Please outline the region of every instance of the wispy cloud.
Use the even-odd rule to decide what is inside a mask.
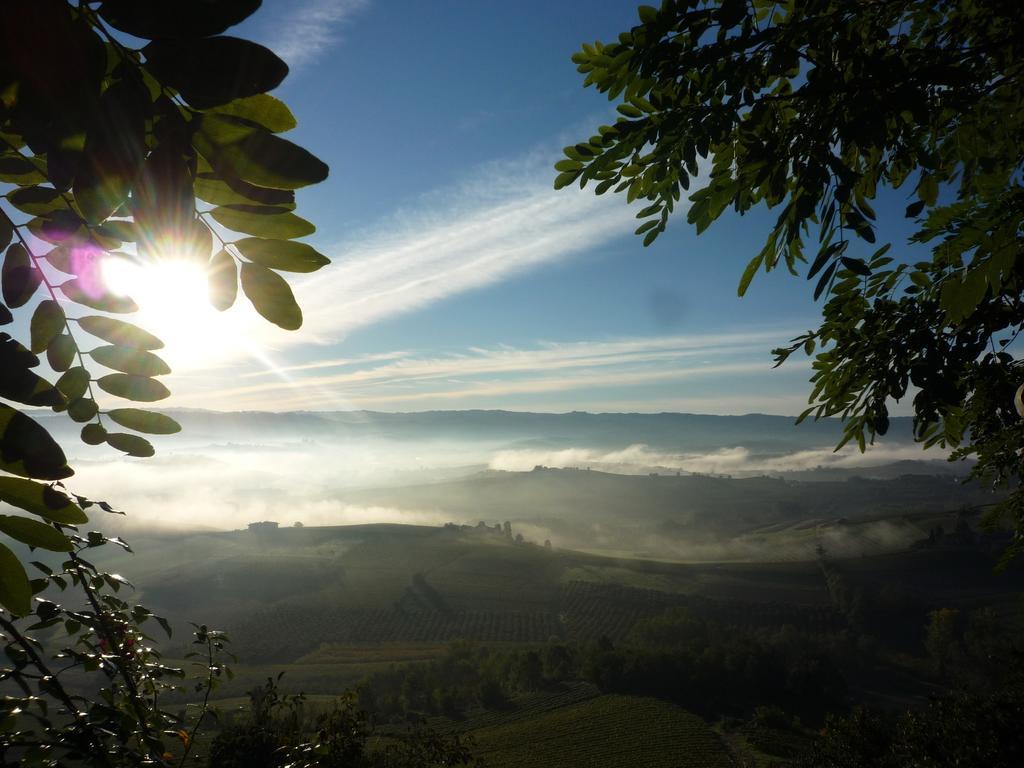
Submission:
[[[352,16],[369,4],[367,0],[304,0],[304,2],[289,3],[287,10],[276,17],[273,25],[263,41],[295,70],[302,68],[339,41],[342,29]]]
[[[457,294],[492,284],[526,271],[597,248],[616,238],[628,235],[635,225],[634,212],[620,200],[595,196],[591,190],[568,189],[557,192],[552,189],[551,158],[545,154],[516,163],[493,163],[478,169],[473,180],[424,201],[422,209],[393,216],[390,220],[376,224],[372,234],[328,248],[328,252],[340,254],[332,264],[299,289],[308,320],[302,334],[307,341],[336,342],[353,329],[431,305]]]
[[[249,381],[204,394],[205,400],[244,403],[246,407],[269,407],[273,409],[348,407],[401,409],[432,407],[459,407],[464,402],[476,407],[503,407],[503,397],[549,393],[576,396],[581,408],[598,392],[627,391],[636,396],[646,388],[695,380],[732,379],[771,375],[766,350],[771,342],[791,335],[791,329],[760,330],[753,332],[698,334],[568,342],[542,342],[530,347],[471,348],[457,353],[439,354],[385,353],[284,367],[287,374],[268,381],[248,375]],[[649,400],[645,410],[658,409],[659,400]],[[742,412],[758,410],[753,399]]]

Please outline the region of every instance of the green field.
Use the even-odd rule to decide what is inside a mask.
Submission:
[[[489,768],[522,768],[540,766],[547,768],[706,768],[729,768],[732,764],[726,750],[714,732],[699,718],[678,707],[652,699],[625,696],[603,695],[592,699],[507,723],[470,731],[477,744],[476,752],[485,759]]]

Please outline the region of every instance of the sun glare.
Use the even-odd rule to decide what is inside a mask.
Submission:
[[[150,264],[141,264],[122,258],[104,259],[102,271],[104,282],[112,292],[131,297],[139,307],[139,311],[129,319],[144,329],[158,336],[166,346],[160,353],[175,370],[203,367],[223,359],[239,349],[240,330],[230,311],[222,313],[213,308],[208,301],[207,280],[203,269],[195,263],[182,260],[165,260]]]

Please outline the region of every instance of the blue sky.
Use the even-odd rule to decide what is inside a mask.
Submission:
[[[759,276],[744,299],[736,298],[738,275],[760,244],[773,213],[724,218],[698,239],[680,214],[654,246],[643,249],[625,199],[551,187],[560,148],[588,136],[599,123],[613,121],[613,105],[592,89],[585,90],[570,57],[583,41],[612,38],[636,22],[633,0],[594,2],[421,2],[370,0],[266,0],[262,9],[235,32],[275,48],[293,69],[278,92],[300,120],[291,138],[321,156],[332,168],[327,182],[299,194],[299,212],[319,227],[311,242],[334,260],[330,266],[294,284],[307,319],[302,330],[290,335],[262,325],[226,359],[214,357],[201,366],[185,364],[171,381],[175,404],[226,409],[311,409],[365,408],[396,411],[457,408],[726,413],[798,413],[805,405],[809,367],[804,359],[772,371],[770,349],[816,324],[809,283],[780,272]]]

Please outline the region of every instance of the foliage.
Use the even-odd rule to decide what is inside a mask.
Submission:
[[[287,66],[267,48],[220,33],[250,14],[260,2],[223,0],[184,3],[70,2],[66,0],[15,0],[4,4],[0,31],[0,245],[4,249],[0,325],[22,316],[29,338],[0,335],[0,423],[0,500],[40,518],[5,518],[2,533],[27,545],[70,550],[69,540],[56,526],[86,523],[82,502],[52,483],[72,476],[64,452],[27,409],[49,407],[82,424],[81,439],[91,445],[106,444],[133,457],[154,454],[145,434],[171,434],[180,428],[170,417],[137,408],[106,407],[99,395],[150,403],[166,398],[170,391],[157,379],[171,371],[157,353],[161,340],[118,317],[138,308],[130,298],[114,294],[103,281],[103,263],[116,257],[147,264],[177,259],[201,266],[208,273],[212,304],[222,311],[232,305],[239,286],[261,315],[285,329],[299,328],[303,317],[281,272],[310,272],[328,263],[316,250],[293,239],[313,232],[313,226],[294,214],[295,189],[324,180],[328,168],[307,151],[278,135],[296,124],[286,105],[268,94],[287,74]],[[27,575],[7,545],[0,541],[0,605],[17,616],[31,613]],[[37,372],[44,354],[53,377]]]
[[[274,53],[252,42],[221,34],[257,9],[260,0],[188,0],[177,2],[10,0],[0,13],[0,250],[5,250],[0,277],[0,326],[20,320],[26,339],[0,332],[0,500],[27,514],[0,515],[0,531],[16,544],[0,543],[0,625],[7,666],[0,678],[20,690],[0,703],[0,754],[25,765],[150,765],[185,760],[211,694],[227,671],[220,661],[226,640],[221,633],[196,626],[203,707],[190,732],[184,716],[160,709],[160,698],[185,672],[165,666],[141,624],[152,618],[170,631],[165,621],[115,595],[128,581],[100,571],[82,556],[83,550],[113,542],[97,532],[79,533],[90,507],[113,513],[110,505],[73,494],[60,482],[73,475],[63,450],[30,411],[48,407],[82,425],[81,440],[142,458],[155,453],[145,434],[174,434],[180,425],[164,414],[133,407],[108,407],[102,395],[145,403],[160,401],[170,392],[158,379],[171,371],[156,353],[164,345],[152,334],[118,317],[137,310],[134,300],[114,293],[104,282],[104,263],[123,258],[145,265],[180,259],[206,270],[212,304],[222,311],[233,305],[239,286],[261,316],[286,329],[299,328],[303,316],[280,272],[313,272],[328,261],[307,245],[293,241],[315,230],[295,213],[295,189],[324,180],[328,167],[305,150],[278,135],[296,126],[288,107],[267,93],[280,83],[289,69]],[[64,554],[60,568],[33,561],[45,577],[31,580],[18,553],[24,546]],[[86,607],[56,601],[66,589],[79,595]],[[39,374],[42,354],[53,375]]]
[[[364,712],[358,708],[356,694],[349,692],[338,698],[329,711],[314,715],[306,711],[303,696],[284,693],[278,687],[280,676],[249,692],[250,708],[247,717],[222,729],[211,746],[208,765],[212,768],[425,768],[478,765],[468,748],[458,737],[446,737],[424,729],[417,730],[407,738],[393,738],[384,748],[375,748],[369,743],[374,731]]]
[[[934,700],[922,711],[905,713],[896,719],[858,708],[847,717],[831,719],[821,739],[808,756],[800,761],[801,768],[852,768],[869,765],[881,768],[894,768],[911,765],[925,768],[982,767],[1000,768],[1020,765],[1024,755],[1024,744],[1019,727],[1020,719],[1024,714],[1024,699],[1018,686],[980,695],[967,694],[949,695]]]
[[[637,214],[645,245],[654,241],[687,191],[687,220],[701,234],[729,207],[741,214],[761,205],[780,210],[761,250],[746,267],[738,289],[742,296],[756,273],[781,266],[816,280],[814,296],[824,300],[822,324],[774,352],[779,365],[799,349],[814,357],[810,406],[800,418],[840,416],[846,421],[843,443],[853,440],[861,447],[888,430],[890,402],[913,395],[915,437],[925,444],[955,448],[953,458],[977,457],[975,474],[1005,483],[1019,477],[1024,425],[1012,406],[1023,368],[1008,350],[1023,326],[1021,235],[1024,224],[1022,73],[1024,69],[1024,17],[1016,0],[879,0],[865,4],[837,0],[664,0],[660,7],[641,6],[640,23],[611,43],[586,44],[573,58],[586,82],[617,102],[618,119],[583,142],[566,148],[554,186],[594,183],[598,195],[611,189],[648,204]],[[885,188],[910,190],[905,214],[917,226],[905,255],[877,242],[873,201]],[[1024,492],[1016,490],[998,511],[1016,515],[1019,541],[1024,541]],[[926,248],[931,258],[911,263]]]
[[[94,532],[87,537],[68,535],[73,548],[58,569],[36,561],[31,565],[44,575],[32,585],[46,590],[47,598],[68,591],[80,591],[86,597],[86,606],[75,610],[49,599],[37,599],[33,614],[22,619],[0,615],[0,641],[10,666],[0,673],[8,693],[0,703],[0,759],[28,767],[79,764],[102,766],[160,765],[188,753],[193,738],[206,713],[209,696],[231,672],[223,662],[227,637],[204,626],[195,626],[192,654],[199,672],[194,689],[206,693],[203,705],[192,725],[180,714],[160,707],[160,698],[187,678],[186,670],[166,665],[143,624],[152,621],[170,636],[170,624],[147,608],[124,599],[117,593],[132,586],[121,576],[100,572],[82,554],[86,550],[111,544],[126,547],[119,539],[108,539]]]

